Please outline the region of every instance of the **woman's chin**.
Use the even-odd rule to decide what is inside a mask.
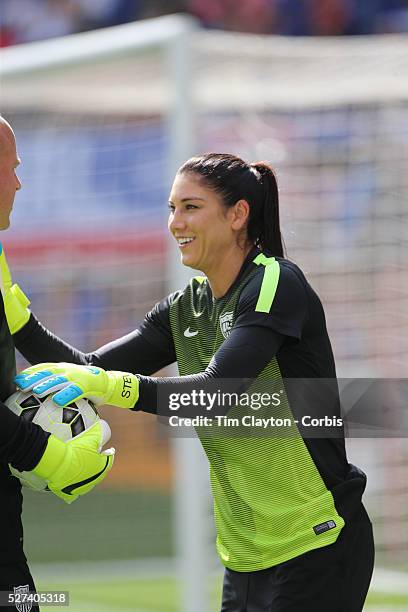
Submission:
[[[190,256],[186,253],[181,253],[181,263],[186,266],[195,269],[200,269],[197,264],[197,261],[191,256]]]

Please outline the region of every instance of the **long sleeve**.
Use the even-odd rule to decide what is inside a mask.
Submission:
[[[1,497],[4,493],[8,471],[7,465],[1,465],[11,463],[19,470],[29,470],[37,465],[47,444],[48,434],[36,425],[26,422],[11,412],[3,402],[16,390],[13,381],[15,374],[15,350],[11,335],[7,324],[1,292],[0,293],[0,479]],[[13,499],[9,498],[7,502],[13,505],[17,499],[17,494]],[[14,504],[12,511],[10,506],[9,512],[19,512]],[[6,503],[2,498],[2,505]]]
[[[157,413],[160,393],[175,393],[185,390],[187,385],[199,387],[212,380],[217,379],[229,380],[232,384],[228,390],[232,392],[242,390],[247,386],[245,382],[257,377],[264,368],[276,354],[284,341],[284,336],[270,329],[250,326],[233,329],[229,337],[215,354],[207,368],[201,373],[188,376],[154,378],[147,376],[139,376],[140,384],[140,397],[135,409],[151,413]],[[236,381],[236,387],[231,381]]]
[[[46,447],[49,434],[44,431],[37,425],[25,421],[9,410],[4,404],[0,403],[0,463],[10,463],[17,469],[21,471],[31,470],[38,464],[43,454]]]
[[[170,328],[168,312],[172,295],[160,302],[148,313],[140,326],[132,332],[101,347],[89,353],[83,352],[70,345],[42,325],[35,316],[31,315],[29,322],[17,333],[13,336],[16,347],[27,360],[32,364],[44,362],[68,362],[83,365],[95,365],[108,370],[120,370],[134,373],[151,374],[175,361],[175,352]]]
[[[177,294],[173,294],[157,304],[146,316],[140,327],[130,333],[99,348],[93,352],[84,353],[71,346],[47,329],[32,315],[27,325],[14,336],[16,347],[31,364],[50,361],[75,363],[85,365],[95,365],[108,370],[118,370],[139,374],[140,386],[139,400],[135,409],[157,414],[159,387],[171,386],[172,390],[177,391],[176,387],[191,383],[199,385],[216,378],[237,379],[237,386],[241,386],[243,378],[249,379],[257,376],[276,353],[285,337],[274,330],[257,324],[256,320],[248,320],[247,306],[244,302],[242,306],[242,314],[231,334],[213,357],[209,365],[202,373],[190,376],[154,378],[150,376],[163,367],[176,361],[175,349],[170,327],[169,316],[170,304]],[[242,354],[246,354],[246,360],[242,359]]]

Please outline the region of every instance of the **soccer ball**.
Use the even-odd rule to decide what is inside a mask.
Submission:
[[[92,402],[84,398],[77,401],[64,408],[58,406],[53,402],[51,394],[41,399],[30,392],[17,391],[4,402],[11,411],[27,421],[34,422],[63,441],[67,441],[77,436],[94,424],[100,418]],[[48,491],[47,482],[30,472],[20,472],[11,466],[10,470],[21,482],[25,486],[38,491]]]

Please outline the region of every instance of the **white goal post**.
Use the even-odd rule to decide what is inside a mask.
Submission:
[[[292,38],[202,31],[189,16],[171,16],[0,50],[0,111],[12,120],[25,155],[22,167],[26,184],[14,212],[12,266],[20,275],[35,278],[43,316],[63,335],[54,312],[56,306],[72,317],[77,315],[76,302],[57,298],[69,283],[68,297],[94,288],[103,305],[92,310],[90,340],[100,339],[96,324],[108,300],[109,319],[103,341],[127,331],[166,292],[182,286],[191,274],[180,265],[174,249],[163,247],[160,227],[165,225],[166,195],[176,168],[192,154],[212,150],[235,152],[248,160],[267,159],[276,168],[280,186],[283,229],[289,257],[298,262],[322,298],[340,377],[405,377],[408,339],[404,331],[408,309],[407,247],[408,209],[408,39],[397,35],[340,38]],[[206,612],[209,608],[206,582],[214,560],[206,467],[198,441],[174,439],[172,443],[178,559],[183,580],[183,612]],[[377,558],[398,567],[407,564],[407,494],[408,455],[406,445],[392,440],[356,440],[349,440],[350,459],[368,472],[367,505],[376,525]],[[120,287],[125,298],[118,301],[109,294],[110,288]],[[47,271],[46,278],[38,276],[37,260]],[[45,222],[52,224],[53,231],[43,237]],[[60,269],[69,268],[69,279],[61,279]],[[151,477],[162,483],[163,475],[152,471]],[[123,453],[130,446],[123,433]],[[164,442],[155,430],[151,440]],[[131,478],[123,471],[121,483]],[[118,428],[128,429],[131,425],[118,423]],[[69,248],[74,241],[78,256]]]

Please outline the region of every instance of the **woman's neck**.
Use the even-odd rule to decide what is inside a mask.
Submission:
[[[225,295],[237,277],[248,254],[253,247],[252,245],[247,245],[246,247],[237,249],[236,247],[231,251],[226,252],[223,256],[217,260],[217,265],[215,269],[207,272],[203,270],[207,276],[212,292],[214,298],[219,299]]]

